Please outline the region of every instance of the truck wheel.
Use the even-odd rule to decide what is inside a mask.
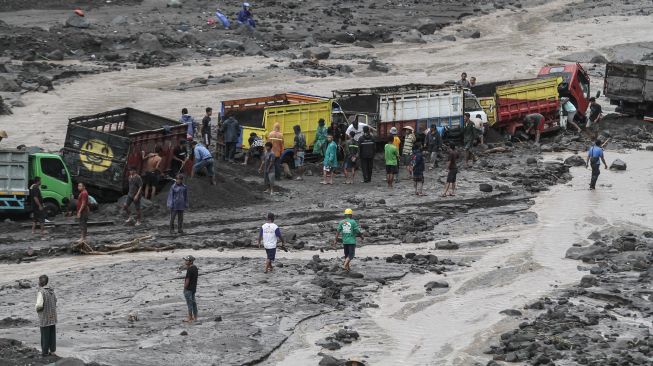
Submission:
[[[46,211],[47,217],[50,218],[54,217],[60,212],[60,208],[58,204],[52,201],[48,201],[50,200],[44,202],[44,207]]]

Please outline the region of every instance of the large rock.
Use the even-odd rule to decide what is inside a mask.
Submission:
[[[608,62],[608,60],[602,55],[598,55],[591,58],[590,63],[601,64],[607,64]]]
[[[426,42],[422,37],[422,33],[416,29],[411,29],[403,38],[404,41],[408,43],[426,43]]]
[[[626,170],[627,166],[627,164],[623,161],[619,159],[617,159],[613,161],[613,162],[610,166],[610,170]]]
[[[325,354],[318,364],[318,366],[341,366],[345,365],[346,360],[338,359],[334,357]]]
[[[65,22],[65,26],[68,27],[80,28],[85,29],[90,27],[91,25],[90,21],[87,18],[79,16],[75,14],[72,14]]]
[[[249,39],[244,42],[244,50],[245,55],[252,56],[264,56],[265,54],[261,46],[253,40]]]
[[[86,364],[81,360],[74,358],[64,358],[60,359],[53,364],[56,366],[85,366]]]
[[[486,183],[482,183],[479,185],[479,189],[482,193],[483,192],[489,193],[493,191],[493,189],[492,185]]]
[[[328,59],[330,55],[330,49],[326,47],[312,47],[303,51],[303,57],[308,58],[314,58],[320,60]]]
[[[592,287],[598,285],[598,281],[597,278],[591,275],[586,275],[582,277],[580,284],[581,287],[586,288]]]
[[[60,61],[64,59],[64,53],[60,49],[56,49],[46,55],[46,58],[50,60]]]
[[[11,108],[7,105],[4,102],[1,96],[0,97],[0,115],[7,115],[12,114]]]
[[[566,159],[565,158],[564,164],[570,166],[583,166],[587,163],[586,162],[581,156],[576,154],[571,156]]]
[[[389,71],[390,69],[389,65],[385,64],[376,60],[374,60],[368,65],[368,69],[374,71],[384,72],[384,73]]]
[[[0,76],[0,92],[17,92],[21,91],[21,89],[19,85],[13,80],[4,76]]]
[[[139,36],[138,44],[141,48],[141,50],[150,52],[162,50],[162,46],[157,37],[150,33],[144,33]]]
[[[449,284],[445,281],[431,281],[424,285],[424,286],[428,292],[429,291],[435,288],[448,288],[449,286]]]
[[[607,246],[601,243],[597,242],[589,246],[583,247],[572,247],[567,250],[565,257],[571,259],[577,260],[581,260],[587,262],[593,262],[598,259],[601,259],[607,252]]]

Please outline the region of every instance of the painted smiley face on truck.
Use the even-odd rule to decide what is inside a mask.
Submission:
[[[85,168],[92,172],[102,172],[106,170],[111,166],[113,157],[112,149],[103,141],[96,139],[91,139],[82,144],[80,151],[80,158]]]

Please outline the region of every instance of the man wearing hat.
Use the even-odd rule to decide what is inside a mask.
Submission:
[[[355,257],[356,237],[361,235],[360,227],[356,221],[352,219],[353,211],[348,207],[344,212],[345,218],[339,222],[335,238],[333,244],[334,250],[338,241],[342,236],[342,240],[344,251],[344,255],[345,259],[344,266],[345,271],[349,272],[350,268],[350,261]]]
[[[183,293],[187,304],[188,310],[188,317],[183,321],[189,323],[197,320],[198,311],[195,296],[197,284],[198,276],[198,268],[194,264],[195,259],[192,255],[188,255],[183,258],[186,269],[186,273],[184,285],[184,289]]]
[[[6,131],[4,130],[0,130],[0,142],[1,142],[3,138],[8,138],[8,135]]]

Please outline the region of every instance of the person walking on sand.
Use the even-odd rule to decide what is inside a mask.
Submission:
[[[39,224],[40,228],[40,235],[42,240],[45,240],[45,232],[44,228],[45,220],[47,213],[44,206],[43,201],[41,190],[41,178],[37,176],[38,177],[34,177],[33,183],[29,189],[29,194],[32,201],[31,203],[32,207],[32,234],[35,235],[36,225]]]
[[[79,193],[76,204],[76,216],[79,221],[79,225],[81,236],[79,242],[81,243],[85,243],[87,239],[87,230],[88,218],[90,210],[89,200],[89,196],[84,183],[79,182],[78,185],[78,189]]]
[[[415,192],[416,196],[422,196],[424,195],[423,191],[424,177],[425,164],[423,155],[421,149],[421,144],[417,143],[414,148],[414,152],[412,162],[413,170],[412,168],[414,182]]]
[[[294,125],[293,128],[295,135],[294,140],[294,144],[293,148],[295,168],[297,173],[297,177],[296,180],[303,180],[305,151],[307,147],[306,139],[305,135],[301,131],[300,125]]]
[[[323,180],[320,184],[326,184],[333,185],[333,175],[335,170],[338,166],[337,155],[337,145],[333,138],[333,136],[329,134],[327,137],[327,145],[324,158],[323,165]]]
[[[123,208],[127,216],[127,220],[124,222],[127,224],[134,222],[134,218],[131,216],[130,207],[133,204],[136,210],[136,220],[135,225],[140,227],[141,221],[141,197],[143,186],[143,182],[140,176],[136,172],[136,167],[129,167],[128,184],[128,192],[126,200],[124,204],[123,203]]]
[[[340,238],[342,239],[345,259],[343,269],[348,272],[350,271],[350,262],[355,258],[356,241],[356,237],[362,235],[360,228],[357,222],[352,217],[354,212],[348,207],[344,212],[345,218],[339,222],[337,229],[335,238],[333,242],[333,248],[335,249]]]
[[[590,185],[589,190],[595,190],[597,180],[600,174],[600,166],[602,161],[606,170],[608,169],[608,167],[604,157],[604,151],[601,146],[602,146],[602,142],[600,140],[596,140],[594,145],[589,148],[586,163],[586,168],[591,167],[592,171]]]
[[[447,179],[444,191],[440,197],[451,196],[455,196],[456,183],[457,173],[457,162],[459,155],[453,142],[449,147],[449,152],[447,162],[447,166],[448,172]],[[450,189],[452,192],[448,193]]]
[[[157,187],[159,182],[159,177],[161,174],[160,166],[162,161],[161,153],[162,155],[162,149],[158,144],[155,148],[155,152],[146,154],[142,150],[142,158],[144,161],[144,187],[145,185],[144,193],[144,197],[148,199],[152,199],[156,194]]]
[[[369,126],[362,129],[364,130],[363,134],[359,140],[359,144],[361,167],[363,178],[363,183],[370,183],[372,175],[373,169],[373,164],[374,158],[376,151],[376,144],[372,135],[371,135]]]
[[[351,138],[346,143],[345,157],[344,168],[345,180],[344,184],[353,184],[354,182],[357,167],[359,158],[359,145],[355,137],[356,131],[351,130],[349,134]]]
[[[57,312],[57,299],[53,289],[49,285],[49,280],[47,275],[41,275],[38,280],[39,286],[35,307],[39,319],[39,323],[41,338],[42,357],[52,356],[57,357],[56,353],[56,334]]]
[[[184,282],[184,289],[183,293],[185,298],[188,310],[188,317],[183,321],[189,323],[198,320],[198,310],[195,295],[196,295],[196,291],[198,279],[198,268],[194,264],[195,258],[191,255],[183,257],[186,274]]]
[[[273,144],[269,141],[265,143],[265,152],[259,169],[259,173],[263,173],[264,177],[264,185],[268,188],[263,192],[267,193],[269,192],[272,196],[274,193],[274,187],[275,177],[273,169],[274,169],[275,156],[272,150]]]
[[[177,174],[175,182],[171,187],[167,199],[167,207],[171,210],[170,225],[170,234],[174,234],[174,223],[176,217],[177,219],[178,233],[183,234],[183,220],[184,210],[188,208],[189,204],[187,187],[183,182],[183,174]]]
[[[388,141],[384,148],[384,157],[385,161],[387,178],[387,182],[388,188],[393,188],[393,184],[395,176],[398,172],[398,164],[399,152],[396,146],[393,144],[394,140],[394,136],[390,135],[388,138]]]
[[[279,180],[281,177],[281,156],[284,150],[284,139],[283,135],[280,130],[281,128],[279,123],[275,123],[273,127],[273,131],[270,132],[267,137],[267,142],[272,143],[272,151],[275,157],[274,166],[274,175],[276,180]]]
[[[258,246],[260,249],[262,241],[266,252],[267,258],[266,256],[264,274],[273,271],[272,263],[274,262],[276,254],[277,243],[280,239],[282,248],[285,249],[285,241],[278,226],[274,222],[275,217],[273,213],[268,213],[267,217],[267,221],[260,229],[258,239]]]

